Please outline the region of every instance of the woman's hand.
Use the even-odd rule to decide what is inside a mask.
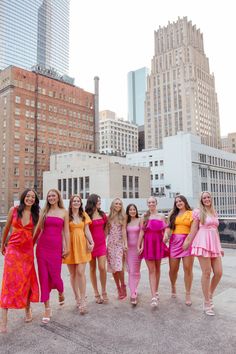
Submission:
[[[90,252],[92,252],[94,247],[94,242],[89,243],[91,242],[87,242],[87,247]]]
[[[140,256],[142,254],[144,247],[143,246],[143,242],[140,246],[139,244],[137,248],[137,252]]]
[[[6,246],[4,245],[2,245],[1,250],[0,250],[3,256],[5,255],[6,250]]]
[[[163,241],[166,245],[167,244],[169,240],[169,236],[168,233],[165,232],[164,234]]]
[[[62,258],[66,258],[69,254],[69,250],[66,248],[63,249]]]
[[[189,248],[191,243],[191,239],[189,238],[190,239],[186,238],[184,242],[182,247],[185,252],[188,248]]]
[[[123,250],[126,251],[128,250],[128,246],[126,242],[124,242],[123,245]]]
[[[224,251],[225,250],[221,249],[221,256],[224,257]]]

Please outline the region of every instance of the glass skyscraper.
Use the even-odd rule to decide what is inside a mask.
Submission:
[[[26,69],[30,69],[35,65],[39,65],[44,68],[53,68],[61,74],[68,74],[69,66],[69,0],[0,0],[0,70],[5,68],[10,65],[21,67]]]
[[[149,68],[144,67],[128,73],[128,120],[132,123],[134,123],[140,126],[144,124],[144,116],[145,110],[144,108],[146,91],[147,87],[147,76],[149,72]]]

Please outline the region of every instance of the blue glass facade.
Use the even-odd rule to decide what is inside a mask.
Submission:
[[[69,69],[69,0],[0,0],[0,69],[3,69],[10,65],[12,65],[28,69],[35,65],[39,65],[43,67],[56,69],[60,74],[67,74]]]
[[[147,76],[149,72],[149,69],[145,67],[128,73],[128,120],[131,122],[136,124],[140,126],[144,124],[144,115],[145,109],[144,109],[146,89],[147,87]]]

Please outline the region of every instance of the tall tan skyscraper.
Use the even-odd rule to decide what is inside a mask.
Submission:
[[[170,23],[165,27],[160,27],[155,33],[155,51],[151,67],[151,73],[148,77],[148,85],[146,97],[145,112],[145,148],[162,148],[163,137],[176,135],[178,131],[190,132],[197,135],[201,136],[202,143],[215,147],[221,147],[220,133],[219,114],[217,96],[215,89],[215,84],[214,75],[210,73],[209,61],[204,52],[203,35],[185,16],[183,19],[178,18],[177,22]]]

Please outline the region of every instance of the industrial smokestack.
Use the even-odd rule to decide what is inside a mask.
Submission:
[[[100,77],[96,76],[94,78],[94,102],[95,120],[95,134],[94,138],[95,148],[95,153],[99,153],[100,148],[99,123],[99,78]]]

